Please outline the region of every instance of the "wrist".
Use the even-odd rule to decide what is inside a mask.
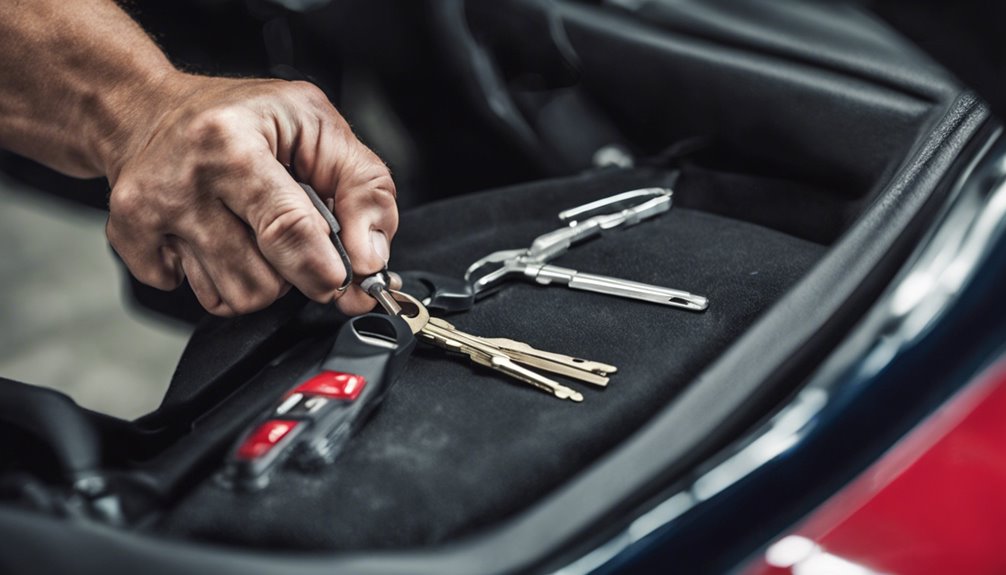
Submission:
[[[123,167],[133,155],[143,148],[166,115],[175,107],[186,92],[190,91],[193,77],[178,71],[165,61],[164,64],[145,68],[142,77],[128,79],[117,83],[117,87],[94,96],[96,112],[91,119],[91,148],[94,152],[93,162],[96,169],[114,185]]]

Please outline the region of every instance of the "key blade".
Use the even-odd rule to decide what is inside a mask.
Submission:
[[[506,338],[482,338],[486,341],[500,348],[516,362],[535,368],[580,380],[584,382],[603,387],[607,386],[609,380],[608,376],[617,372],[617,367],[611,365],[553,352],[549,352],[537,349],[526,343]]]
[[[468,355],[471,360],[491,368],[491,358],[499,353],[497,349],[480,343],[476,337],[454,329],[452,325],[438,318],[432,317],[420,332],[423,337],[436,345],[449,351],[456,351]]]
[[[694,311],[705,311],[708,307],[708,298],[684,291],[648,284],[593,274],[581,273],[574,273],[566,284],[568,288],[628,298]],[[549,266],[543,266],[540,272],[545,274],[550,273]]]
[[[488,338],[472,336],[456,329],[452,324],[441,318],[430,318],[431,323],[443,329],[453,331],[458,338],[468,338],[474,343],[490,346],[497,352],[507,356],[515,362],[535,368],[580,380],[584,382],[603,387],[607,386],[609,380],[607,376],[616,372],[618,367],[610,365],[556,353],[539,350],[526,343],[506,338]]]
[[[635,208],[648,200],[665,197],[670,198],[674,192],[668,188],[643,188],[624,192],[559,212],[558,216],[561,221],[570,225],[577,225],[578,222],[596,215],[602,215]],[[661,211],[669,210],[669,205]]]
[[[561,399],[566,399],[576,402],[583,402],[583,395],[568,387],[562,385],[546,377],[518,365],[506,356],[498,355],[492,357],[490,361],[490,367],[521,381],[528,383]]]
[[[435,338],[434,342],[443,347],[463,352],[474,362],[500,372],[513,378],[538,388],[558,398],[579,402],[583,400],[582,394],[542,375],[517,365],[508,355],[479,337],[457,330],[449,323],[439,318],[432,318],[423,331],[426,336]]]
[[[463,353],[469,355],[466,350],[464,345],[459,341],[436,334],[432,334],[427,330],[423,330],[419,334],[424,340],[445,350],[451,352]]]

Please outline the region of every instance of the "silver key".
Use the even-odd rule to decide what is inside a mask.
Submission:
[[[669,210],[672,194],[670,190],[655,188],[628,192],[563,212],[559,218],[571,222],[569,226],[538,236],[527,249],[505,250],[493,253],[473,263],[466,272],[465,278],[471,285],[476,295],[489,293],[497,289],[507,280],[514,277],[532,280],[543,285],[556,284],[575,289],[628,298],[695,311],[704,311],[708,306],[708,299],[685,291],[605,276],[580,272],[576,270],[552,265],[547,262],[563,254],[574,244],[613,228],[629,226]],[[578,222],[580,216],[627,200],[645,198],[643,202],[616,212],[594,216]]]
[[[568,268],[545,264],[536,266],[527,266],[523,271],[524,275],[530,277],[540,284],[545,285],[556,283],[573,289],[629,298],[696,311],[705,310],[708,306],[708,299],[685,291],[595,274],[584,273]]]

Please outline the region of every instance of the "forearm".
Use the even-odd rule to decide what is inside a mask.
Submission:
[[[115,176],[115,150],[134,144],[128,140],[144,137],[136,126],[154,125],[152,116],[163,114],[170,103],[171,78],[178,74],[161,51],[139,26],[111,0],[0,0],[0,146],[31,158],[62,172],[79,177]]]

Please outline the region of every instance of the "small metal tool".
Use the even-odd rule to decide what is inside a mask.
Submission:
[[[385,269],[379,272],[363,279],[360,284],[361,288],[374,298],[390,316],[402,316],[402,310],[397,301],[393,298],[389,292],[390,279]]]
[[[300,184],[310,199],[312,203],[326,221],[330,228],[330,238],[341,260],[346,272],[346,276],[338,291],[345,291],[353,283],[353,273],[351,261],[339,235],[342,228],[332,212],[311,186],[301,183]]]
[[[708,298],[684,291],[606,276],[579,272],[572,269],[551,265],[546,262],[564,253],[574,244],[614,228],[630,226],[669,210],[673,191],[663,188],[648,188],[623,193],[559,213],[561,219],[570,225],[536,237],[529,248],[495,252],[473,263],[466,272],[465,278],[471,285],[476,296],[487,294],[497,289],[508,279],[515,276],[530,279],[542,285],[555,283],[575,289],[629,298],[696,311],[705,310],[708,306]],[[612,213],[592,215],[600,210],[623,205],[628,201],[644,199],[639,203]]]

